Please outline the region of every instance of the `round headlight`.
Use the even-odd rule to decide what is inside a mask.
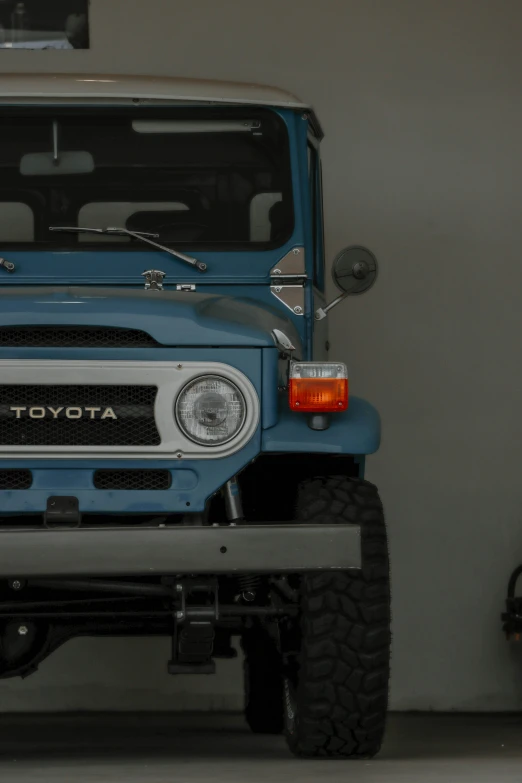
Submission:
[[[218,376],[202,376],[189,383],[179,394],[176,404],[176,416],[179,427],[188,438],[196,443],[206,445],[221,445],[235,437],[240,431],[244,424],[246,416],[246,407],[244,397],[238,388],[231,382]]]

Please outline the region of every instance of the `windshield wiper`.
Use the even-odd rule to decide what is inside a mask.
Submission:
[[[193,257],[172,249],[152,240],[160,237],[154,233],[139,232],[131,231],[125,228],[114,227],[102,228],[66,227],[54,226],[50,226],[49,230],[53,232],[70,233],[86,233],[101,234],[119,236],[129,236],[148,244],[177,258],[192,266],[201,272],[207,271],[207,265]]]

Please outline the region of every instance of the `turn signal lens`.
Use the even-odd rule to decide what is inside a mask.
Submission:
[[[324,412],[345,411],[348,406],[348,372],[345,364],[336,362],[291,363],[289,382],[289,401],[291,410],[298,411],[319,413]]]

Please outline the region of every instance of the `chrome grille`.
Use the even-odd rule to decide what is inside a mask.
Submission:
[[[0,445],[11,446],[157,446],[162,442],[155,423],[154,409],[157,392],[157,386],[99,385],[0,385]],[[82,418],[67,418],[67,409],[77,411],[82,410]],[[39,417],[43,408],[46,414],[40,418],[32,418],[30,412],[36,409]],[[103,419],[103,414],[109,409],[114,413]],[[92,416],[88,409],[98,409],[99,413]],[[55,415],[49,408],[60,412]]]

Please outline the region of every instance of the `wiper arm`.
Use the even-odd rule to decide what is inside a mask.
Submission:
[[[129,236],[148,244],[177,258],[192,266],[201,272],[207,271],[207,265],[193,257],[167,247],[152,240],[159,238],[158,234],[152,233],[131,231],[125,228],[114,227],[102,228],[66,227],[51,226],[48,229],[53,232],[68,233],[86,233],[101,234],[119,236]]]

